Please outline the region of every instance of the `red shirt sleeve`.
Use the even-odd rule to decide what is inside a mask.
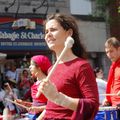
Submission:
[[[86,99],[84,98],[80,98],[78,106],[77,111],[74,112],[72,116],[72,120],[93,120],[98,110],[99,104],[99,99],[97,85],[93,71],[90,66],[89,64],[86,64],[82,66],[81,67],[79,71],[80,74],[77,76],[80,77],[80,81],[78,81],[79,85],[79,88],[82,93],[83,94],[81,95],[86,97]],[[77,80],[79,80],[78,78]]]

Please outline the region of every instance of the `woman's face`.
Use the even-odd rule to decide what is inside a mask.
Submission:
[[[23,71],[23,76],[28,77],[28,73],[25,69],[25,71]]]
[[[45,30],[45,39],[49,48],[52,50],[56,50],[54,51],[59,50],[60,50],[64,48],[64,43],[66,39],[69,35],[69,29],[68,31],[64,30],[64,28],[55,20],[53,19],[51,20],[46,23]]]
[[[38,69],[38,68],[35,63],[35,62],[31,60],[30,63],[30,64],[29,68],[32,75],[35,76],[36,73],[37,75]]]
[[[96,73],[97,78],[103,79],[103,72],[101,68],[99,71],[99,72]]]

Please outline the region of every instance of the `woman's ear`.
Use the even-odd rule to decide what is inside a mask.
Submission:
[[[73,35],[73,30],[71,29],[68,30],[68,35],[71,36]]]

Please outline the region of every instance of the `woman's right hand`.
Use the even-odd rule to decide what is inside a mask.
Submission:
[[[14,102],[21,104],[24,102],[20,99],[15,99]]]
[[[27,107],[31,107],[32,103],[30,102],[19,99],[15,99],[17,100],[14,100],[14,102],[18,103]]]

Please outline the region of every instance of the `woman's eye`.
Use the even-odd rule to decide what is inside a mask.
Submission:
[[[56,31],[57,29],[56,28],[52,28],[51,31]]]
[[[45,32],[46,35],[48,32],[53,32],[57,30],[56,28],[52,28],[48,31],[47,29]]]
[[[45,31],[45,34],[49,33],[47,32],[49,31]]]

